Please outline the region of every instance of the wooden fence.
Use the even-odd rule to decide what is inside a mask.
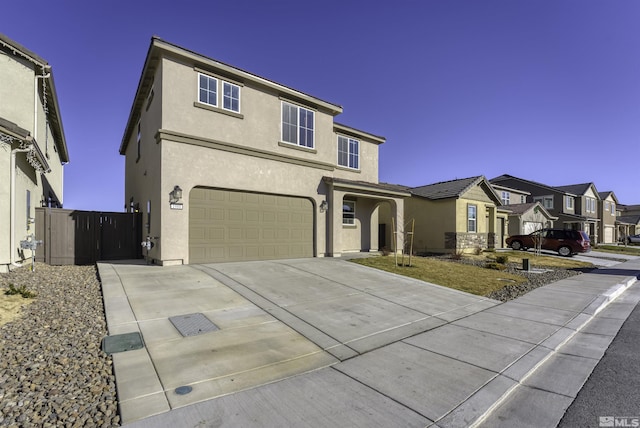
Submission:
[[[141,230],[142,218],[140,213],[122,213],[83,211],[48,208],[36,208],[36,239],[44,241],[36,250],[36,261],[44,262],[51,265],[80,265],[91,264],[101,260],[118,260],[142,258],[142,241]]]

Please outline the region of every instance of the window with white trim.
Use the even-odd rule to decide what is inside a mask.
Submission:
[[[282,101],[282,141],[288,143],[310,148],[314,148],[314,111],[289,103]]]
[[[199,74],[199,102],[213,106],[217,106],[217,89],[218,79],[203,74]]]
[[[198,102],[214,107],[220,107],[220,103],[223,110],[240,113],[240,86],[236,84],[220,79],[200,73],[198,73],[198,89],[199,93],[198,98]],[[221,99],[221,104],[219,98],[219,94]]]
[[[510,192],[506,191],[502,191],[501,196],[502,204],[505,205],[509,205],[510,203]]]
[[[355,201],[343,200],[343,225],[355,225],[355,205],[356,205]]]
[[[223,90],[223,109],[228,110],[235,112],[240,112],[240,86],[224,81],[222,82]]]
[[[467,208],[468,208],[467,220],[468,222],[468,232],[477,232],[477,206],[472,204],[468,204]]]
[[[595,213],[596,211],[595,204],[596,206],[596,200],[592,198],[588,197],[585,197],[586,212],[591,213]]]
[[[571,210],[574,209],[574,197],[569,196],[565,196],[566,206],[566,208]]]
[[[616,216],[616,207],[614,202],[611,202],[611,215]]]
[[[359,141],[354,139],[342,136],[338,136],[338,165],[349,168],[354,169],[359,169]]]

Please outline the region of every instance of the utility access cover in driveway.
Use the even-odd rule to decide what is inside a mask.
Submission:
[[[169,320],[183,336],[194,336],[205,333],[218,330],[218,327],[201,313],[194,313],[185,315],[170,317]]]

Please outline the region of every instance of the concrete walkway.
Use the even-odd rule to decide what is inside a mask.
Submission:
[[[296,260],[165,267],[99,263],[110,335],[141,331],[145,348],[113,354],[119,401],[123,422],[133,427],[231,426],[423,426],[551,426],[558,421],[640,297],[635,287],[614,300],[635,282],[640,270],[639,259],[596,270],[534,290],[523,297],[505,304],[334,259],[304,259]],[[168,317],[202,312],[220,330],[183,338]],[[192,388],[189,394],[180,393],[184,385]],[[536,402],[545,410],[536,413]]]

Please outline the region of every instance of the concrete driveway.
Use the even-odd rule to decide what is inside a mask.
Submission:
[[[124,423],[182,406],[232,393],[323,368],[491,307],[499,302],[365,267],[344,260],[315,258],[305,259],[161,267],[139,264],[99,263],[99,270],[102,281],[109,336],[140,331],[144,341],[144,348],[113,354],[121,413]],[[202,313],[218,330],[183,338],[169,318]],[[175,389],[186,386],[192,388],[188,394],[178,394]]]
[[[162,267],[126,264],[98,264],[110,337],[129,332],[141,332],[145,347],[112,354],[122,422],[134,428],[189,426],[261,427],[266,426],[415,426],[419,427],[516,426],[555,426],[640,298],[640,288],[632,286],[640,275],[640,258],[575,276],[537,289],[517,299],[502,303],[334,259],[304,259],[296,260]],[[184,336],[174,323],[175,317],[187,318],[198,313],[217,329]]]

